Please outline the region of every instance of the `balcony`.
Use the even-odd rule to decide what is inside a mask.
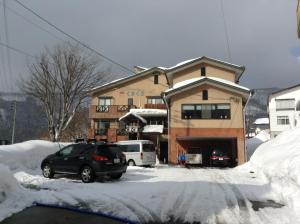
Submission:
[[[117,119],[124,115],[125,113],[129,112],[130,109],[133,109],[137,107],[134,105],[103,105],[99,106],[95,105],[91,105],[89,109],[89,118],[96,119]]]
[[[148,109],[167,109],[165,104],[145,104],[145,108]]]

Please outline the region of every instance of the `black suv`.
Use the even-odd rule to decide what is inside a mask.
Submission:
[[[100,145],[90,144],[85,144],[81,143],[79,144],[75,144],[69,145],[63,148],[59,151],[46,157],[41,163],[41,167],[44,177],[48,178],[52,178],[56,173],[71,174],[76,174],[80,175],[82,180],[84,183],[93,182],[96,176],[109,176],[113,179],[118,179],[126,172],[127,166],[126,159],[125,155],[121,151],[119,146],[112,144],[104,144]]]

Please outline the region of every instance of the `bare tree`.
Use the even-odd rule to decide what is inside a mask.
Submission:
[[[63,130],[66,129],[74,116],[76,111],[85,98],[88,97],[88,91],[100,83],[105,79],[105,73],[97,71],[98,65],[98,61],[90,55],[84,53],[83,48],[66,43],[57,46],[52,50],[46,49],[46,51],[39,56],[33,64],[29,66],[30,75],[29,79],[23,81],[22,88],[26,93],[40,100],[44,108],[48,121],[48,130],[51,141],[58,141]]]

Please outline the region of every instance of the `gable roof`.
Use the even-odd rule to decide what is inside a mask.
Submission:
[[[294,89],[295,88],[296,88],[300,87],[300,84],[298,84],[287,88],[276,91],[272,93],[270,94],[273,95],[283,92]]]
[[[164,98],[167,99],[174,95],[183,91],[189,89],[205,84],[211,84],[223,89],[229,89],[235,92],[237,92],[241,94],[245,100],[249,97],[250,93],[250,89],[247,88],[230,81],[219,78],[213,77],[197,77],[199,78],[195,78],[187,80],[177,83],[171,88],[163,92]]]
[[[93,88],[90,92],[92,93],[100,90],[104,90],[127,82],[156,72],[161,72],[165,74],[169,74],[197,65],[197,64],[206,63],[234,71],[236,75],[236,81],[240,79],[241,76],[245,70],[245,67],[212,58],[203,56],[204,57],[200,57],[184,61],[179,63],[174,66],[170,67],[156,67],[150,68],[148,69],[144,68],[145,70],[136,74],[115,80],[109,83]],[[168,76],[166,75],[167,82],[170,83],[168,79]],[[141,68],[143,67],[139,66],[137,67]]]

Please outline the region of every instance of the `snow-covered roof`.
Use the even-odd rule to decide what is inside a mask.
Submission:
[[[144,125],[143,132],[144,133],[163,133],[163,125],[146,125],[145,127]]]
[[[167,110],[165,109],[130,109],[130,113],[139,114],[137,115],[144,116],[167,116]]]
[[[235,83],[221,78],[213,77],[196,77],[198,78],[194,78],[182,81],[177,83],[173,85],[173,87],[164,91],[166,93],[182,88],[191,84],[199,82],[202,80],[211,80],[216,81],[220,83],[224,84],[237,88],[248,91],[250,91],[251,90],[243,86],[239,85]]]
[[[131,115],[137,118],[141,121],[146,124],[147,122],[144,118],[139,115],[135,113],[130,111],[130,112],[127,113],[123,116],[119,118],[119,122],[120,121]]]
[[[134,66],[136,67],[144,70],[137,73],[133,75],[118,79],[114,80],[103,85],[98,86],[92,89],[91,88],[91,92],[103,88],[108,87],[111,85],[113,85],[123,81],[130,80],[141,76],[142,75],[150,74],[150,73],[155,71],[157,70],[161,70],[166,73],[170,72],[174,72],[174,70],[179,69],[180,69],[186,65],[187,66],[194,63],[195,62],[200,63],[204,61],[204,62],[219,63],[225,65],[223,66],[228,66],[233,68],[237,73],[236,80],[238,80],[244,71],[244,67],[213,58],[202,56],[204,57],[200,57],[187,60],[181,62],[173,66],[169,67],[165,67],[159,66],[151,68],[147,68],[142,66]]]
[[[255,120],[253,124],[259,125],[262,124],[269,124],[269,118],[259,118]]]

